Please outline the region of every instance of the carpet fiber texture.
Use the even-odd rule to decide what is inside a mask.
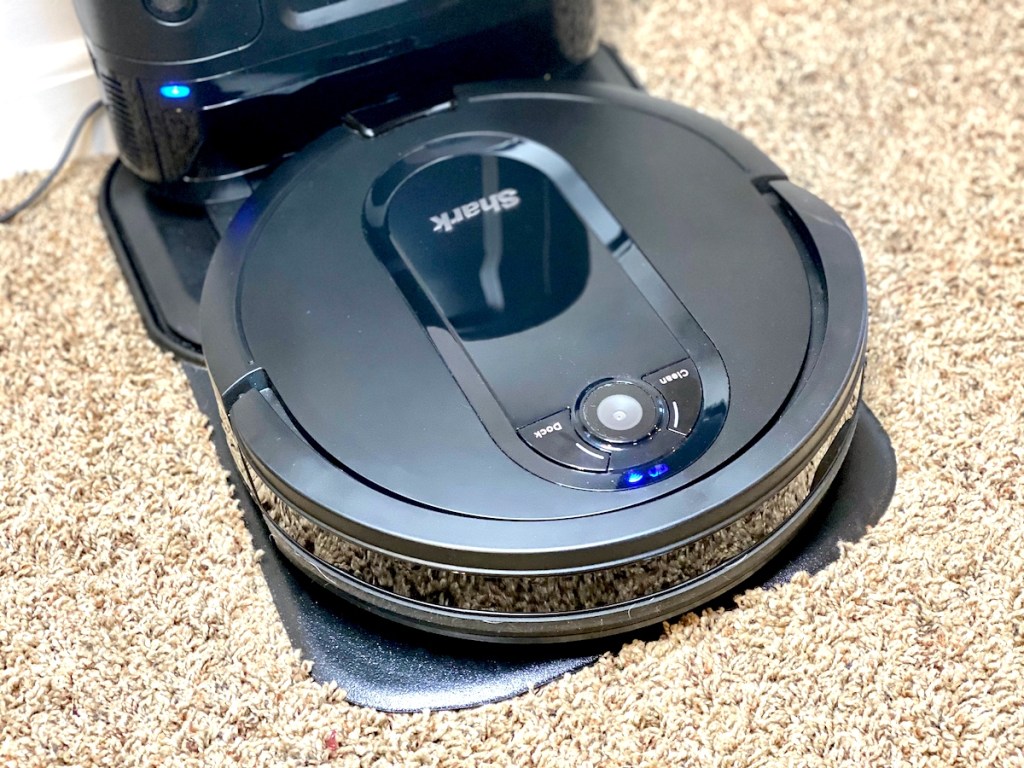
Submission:
[[[1024,550],[1022,441],[1024,322],[1024,4],[994,0],[866,0],[856,3],[624,0],[605,4],[605,29],[654,93],[698,108],[738,129],[846,217],[865,252],[872,324],[866,398],[892,437],[901,472],[893,505],[882,521],[823,572],[739,596],[737,608],[693,613],[667,625],[659,640],[628,645],[597,664],[512,701],[468,711],[388,715],[348,705],[343,691],[314,683],[279,622],[239,512],[181,370],[147,339],[94,211],[104,161],[77,163],[46,200],[0,233],[0,766],[232,765],[448,766],[1024,765]],[[7,203],[28,191],[36,176],[0,182],[0,201]]]

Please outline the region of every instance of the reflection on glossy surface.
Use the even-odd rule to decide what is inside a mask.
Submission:
[[[392,198],[387,215],[390,238],[450,324],[465,342],[508,335],[539,325],[568,308],[581,293],[589,275],[589,244],[586,229],[551,182],[537,169],[507,158],[477,154],[460,156],[426,166],[403,183]]]

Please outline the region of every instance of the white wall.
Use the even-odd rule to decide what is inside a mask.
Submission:
[[[76,119],[89,103],[100,97],[88,54],[70,0],[2,0],[3,12],[0,22],[0,70],[6,90],[0,110],[0,179],[21,171],[48,168],[54,163]],[[78,156],[90,152],[115,153],[115,149],[105,116],[102,112],[93,119],[91,130],[83,136],[78,148]]]

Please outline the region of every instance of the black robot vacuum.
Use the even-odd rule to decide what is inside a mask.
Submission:
[[[202,345],[235,459],[283,554],[316,581],[371,612],[439,634],[504,642],[570,641],[622,632],[675,616],[741,583],[790,541],[822,496],[842,462],[855,427],[865,352],[867,316],[863,265],[854,238],[834,210],[798,186],[748,141],[705,116],[622,87],[535,81],[461,87],[451,100],[365,132],[346,125],[328,132],[276,170],[239,209],[213,256],[202,297]]]
[[[207,366],[235,464],[281,552],[301,571],[358,606],[397,622],[444,635],[506,643],[554,643],[618,634],[677,615],[741,584],[791,542],[831,486],[857,426],[867,327],[865,279],[856,242],[835,211],[799,187],[749,142],[706,116],[647,96],[610,48],[598,45],[594,0],[232,0],[74,0],[121,152],[101,191],[100,213],[150,334],[187,363]]]

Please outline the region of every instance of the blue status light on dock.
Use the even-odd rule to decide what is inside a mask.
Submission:
[[[178,84],[167,84],[160,87],[159,91],[162,96],[169,99],[182,99],[188,97],[191,93],[191,89],[188,85]]]
[[[647,473],[650,478],[656,478],[668,472],[669,468],[666,464],[658,464],[648,469]]]
[[[638,470],[631,470],[626,476],[626,480],[628,484],[634,485],[644,479],[645,476],[643,472]]]

